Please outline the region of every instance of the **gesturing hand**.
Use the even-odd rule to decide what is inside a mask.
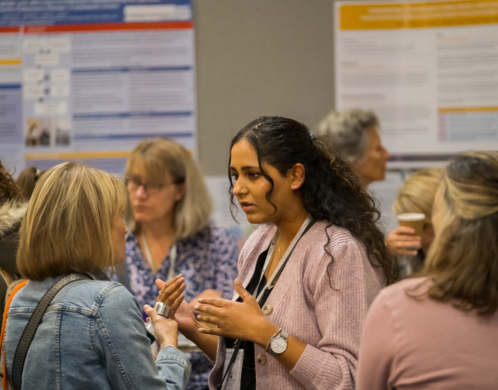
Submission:
[[[183,291],[185,290],[186,286],[184,277],[180,274],[172,279],[166,283],[161,280],[156,280],[156,285],[160,288],[160,292],[157,298],[156,297],[156,302],[162,302],[171,307],[169,318],[173,318],[176,312],[180,306],[184,299]]]
[[[200,327],[199,332],[210,334],[251,341],[257,343],[263,342],[260,339],[262,328],[274,327],[265,317],[255,298],[248,293],[237,278],[234,282],[234,286],[236,291],[244,302],[236,302],[223,299],[211,298],[205,298],[199,299],[199,305],[194,308],[199,314],[197,318],[200,321],[215,325],[215,328]]]
[[[170,318],[175,320],[178,324],[179,329],[187,338],[191,338],[191,335],[197,331],[199,325],[195,318],[192,307],[183,299],[178,307],[171,311]],[[161,299],[167,300],[169,302],[176,296],[181,295],[185,288],[185,281],[181,274],[166,283],[158,278],[155,282],[156,284],[161,290]]]

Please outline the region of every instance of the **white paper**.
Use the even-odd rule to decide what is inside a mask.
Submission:
[[[23,88],[23,93],[24,99],[25,99],[29,100],[38,99],[44,96],[44,91],[45,87],[43,85],[35,84],[25,84]]]
[[[46,50],[35,55],[35,62],[37,65],[44,66],[57,66],[59,63],[59,54],[55,52]]]
[[[44,70],[40,68],[25,68],[23,72],[23,79],[24,83],[36,83],[44,80]]]
[[[59,37],[57,38],[49,38],[48,41],[48,48],[55,52],[69,52],[71,48],[71,41],[69,37]]]
[[[51,70],[50,75],[50,81],[53,82],[68,82],[70,79],[70,69],[65,68],[61,68],[59,69],[55,69]]]
[[[242,369],[243,365],[244,351],[243,349],[239,349],[234,363],[229,374],[228,375],[222,388],[224,390],[240,390],[241,385]],[[224,375],[227,369],[234,352],[234,349],[230,348],[226,348],[226,353],[224,365],[223,374]]]
[[[36,102],[35,105],[35,114],[43,116],[54,116],[63,115],[67,113],[67,102]]]
[[[50,87],[50,96],[55,97],[53,98],[69,97],[70,93],[70,88],[69,84],[52,84]]]
[[[47,43],[46,39],[40,38],[28,38],[23,41],[23,50],[24,52],[33,53],[37,53],[42,50],[43,50],[47,47]]]

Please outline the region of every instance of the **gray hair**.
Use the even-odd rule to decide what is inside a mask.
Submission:
[[[367,111],[359,109],[352,110],[343,112],[333,111],[328,114],[319,124],[317,133],[321,135],[327,135],[332,137],[335,146],[348,158],[350,162],[356,162],[360,160],[364,157],[368,143],[368,130],[373,127],[379,127],[379,120],[373,111]]]

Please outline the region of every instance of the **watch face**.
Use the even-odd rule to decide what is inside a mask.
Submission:
[[[282,337],[278,337],[274,339],[273,339],[271,343],[271,347],[272,351],[276,354],[280,354],[286,351],[287,347],[287,340],[286,340]]]

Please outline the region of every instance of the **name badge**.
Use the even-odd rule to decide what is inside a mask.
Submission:
[[[228,376],[221,390],[240,390],[241,386],[241,380],[243,363],[244,353],[244,349],[239,349],[237,354],[236,359]],[[226,356],[224,364],[224,368],[223,372],[226,372],[227,368],[235,350],[231,348],[226,348]]]

